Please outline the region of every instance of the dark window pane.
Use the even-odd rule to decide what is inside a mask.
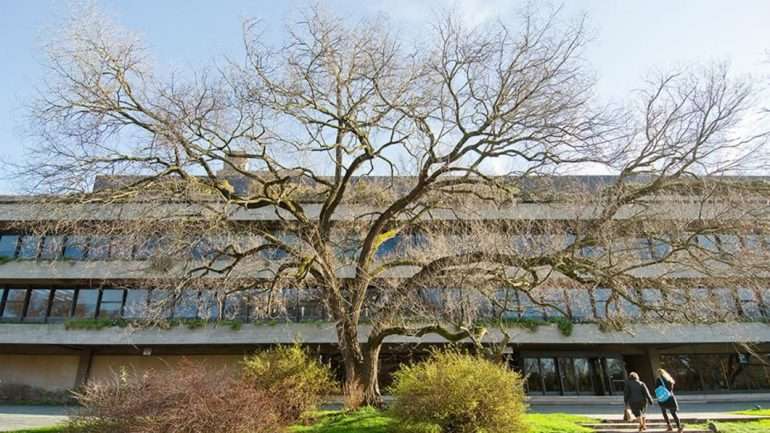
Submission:
[[[88,238],[84,236],[67,236],[65,242],[64,252],[63,254],[65,259],[76,260],[82,260],[85,256],[87,246]]]
[[[149,290],[145,289],[130,289],[127,291],[124,312],[124,317],[133,319],[146,318],[147,312],[148,312]]]
[[[99,311],[99,318],[115,318],[120,317],[123,298],[124,290],[120,289],[104,289],[102,292],[102,296]]]
[[[614,394],[623,392],[625,379],[625,367],[623,361],[617,358],[607,358],[605,362],[607,370],[607,374],[610,380],[612,393]]]
[[[18,241],[19,235],[2,235],[0,238],[0,258],[14,258],[16,253],[16,249]]]
[[[51,307],[49,318],[58,319],[64,319],[69,317],[72,308],[74,296],[74,290],[70,289],[56,289]]]
[[[559,377],[557,373],[555,359],[551,358],[541,358],[540,360],[546,393],[557,394],[561,392]]]
[[[64,246],[64,236],[46,236],[42,238],[42,245],[41,247],[40,258],[44,260],[55,260],[61,258],[63,246]]]
[[[590,364],[589,360],[586,358],[574,358],[575,375],[579,394],[594,394],[594,389]]]
[[[89,260],[107,260],[109,257],[110,245],[111,239],[107,236],[92,236],[89,241],[88,256]]]
[[[74,315],[74,317],[81,318],[94,318],[96,313],[98,290],[90,289],[78,289],[77,300]]]
[[[524,358],[524,373],[527,378],[527,384],[529,393],[543,393],[542,381],[542,377],[540,373],[539,366],[539,362],[538,358]]]
[[[8,293],[3,314],[3,319],[21,319],[23,313],[24,303],[26,299],[27,291],[26,289],[8,289]]]
[[[219,317],[219,305],[216,291],[207,290],[201,292],[199,300],[199,307],[198,316],[203,319],[210,320],[217,320]]]
[[[223,318],[226,320],[247,320],[248,302],[243,292],[238,292],[227,295],[224,305]]]
[[[20,240],[20,244],[18,253],[18,257],[24,259],[34,259],[38,257],[39,237],[32,235],[23,235]]]
[[[35,289],[30,291],[29,301],[24,320],[27,321],[42,321],[45,319],[48,307],[49,298],[50,294],[50,290],[44,289]]]
[[[558,358],[559,368],[562,379],[563,390],[565,394],[575,394],[577,391],[577,387],[575,373],[572,358]]]
[[[195,319],[198,315],[198,299],[199,295],[198,291],[188,290],[182,293],[176,300],[174,307],[173,314],[174,318],[187,319]]]

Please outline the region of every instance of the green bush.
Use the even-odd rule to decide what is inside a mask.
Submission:
[[[390,390],[395,399],[390,411],[400,422],[404,431],[459,433],[512,433],[525,431],[524,420],[525,404],[521,375],[503,366],[479,357],[453,352],[435,353],[426,361],[410,366],[405,366],[394,375],[394,383]]]
[[[323,397],[335,391],[337,387],[332,377],[330,369],[313,358],[298,345],[280,346],[275,348],[255,353],[244,360],[244,377],[246,381],[259,389],[266,390],[272,395],[280,396],[283,401],[282,410],[282,415],[290,419],[298,419],[306,411],[317,408]]]

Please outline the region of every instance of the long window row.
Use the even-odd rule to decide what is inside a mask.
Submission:
[[[70,318],[85,319],[101,318],[106,319],[142,319],[153,318],[176,319],[235,320],[248,321],[274,319],[298,321],[327,319],[323,306],[301,299],[299,290],[285,289],[276,297],[264,293],[244,291],[222,296],[213,291],[201,291],[187,290],[177,297],[165,290],[155,289],[91,288],[0,288],[0,320],[8,322],[60,322]]]
[[[145,318],[220,319],[248,321],[268,319],[282,319],[294,321],[325,320],[328,315],[323,305],[298,289],[286,288],[275,295],[257,291],[240,291],[225,295],[212,290],[187,290],[178,296],[161,289],[119,288],[0,288],[0,318],[5,321],[52,322],[73,318],[116,318],[139,319]],[[634,295],[640,305],[613,296],[610,289],[548,289],[535,295],[512,290],[498,292],[501,302],[472,301],[478,310],[478,317],[502,317],[508,319],[544,320],[564,317],[575,322],[593,322],[600,320],[619,318],[630,321],[669,319],[676,320],[681,318],[672,315],[679,311],[688,311],[687,320],[770,320],[770,290],[759,291],[747,288],[738,290],[697,288],[663,293],[655,289],[643,289]],[[451,290],[436,289],[429,298],[434,305],[452,302]],[[452,305],[439,305],[438,311],[451,311]],[[668,307],[664,310],[655,307],[664,304]]]
[[[571,288],[567,289],[547,288],[528,293],[512,289],[499,289],[493,302],[484,298],[465,301],[477,305],[480,316],[502,317],[506,319],[520,319],[541,320],[565,318],[575,322],[589,322],[617,318],[633,321],[667,318],[675,320],[683,318],[675,316],[686,310],[688,320],[761,320],[770,318],[770,289],[760,290],[749,288],[730,289],[726,288],[697,288],[665,290],[651,289],[634,290],[622,297],[607,288]],[[423,291],[423,299],[438,311],[450,310],[459,297],[453,290],[441,289],[432,289]]]
[[[681,392],[712,392],[742,390],[753,391],[770,389],[770,353],[717,353],[715,354],[673,354],[661,355],[661,366],[673,374],[677,381],[677,390]]]
[[[164,239],[158,236],[149,236],[141,240],[130,240],[118,236],[50,235],[43,236],[7,233],[0,235],[0,258],[10,259],[71,260],[144,260],[156,255],[164,245]],[[740,250],[757,251],[761,249],[770,249],[770,238],[758,235],[737,236],[733,235],[698,235],[692,241],[701,248],[716,253],[734,253]],[[513,245],[522,255],[542,254],[571,245],[576,240],[573,234],[548,236],[514,236]],[[634,239],[623,249],[644,260],[659,259],[671,251],[670,245],[664,238],[650,239]],[[427,244],[424,236],[417,234],[404,234],[393,237],[382,243],[376,254],[379,259],[405,250]],[[209,258],[214,255],[221,240],[202,238],[191,240],[185,248],[193,259]],[[357,243],[347,243],[337,247],[340,257],[354,257],[358,249]],[[597,257],[604,254],[603,248],[598,246],[585,246],[577,252],[584,257]],[[262,255],[265,259],[280,260],[286,256],[285,251],[276,248],[263,250]],[[289,244],[297,242],[293,235],[283,232],[275,234]],[[243,245],[256,242],[256,236],[232,241]],[[457,237],[458,246],[465,242],[462,238]]]

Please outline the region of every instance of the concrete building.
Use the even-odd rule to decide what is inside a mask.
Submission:
[[[335,331],[323,307],[288,289],[282,290],[280,315],[268,315],[254,307],[248,291],[217,299],[205,290],[189,292],[186,298],[176,300],[166,314],[176,326],[137,328],[124,325],[144,317],[154,298],[166,296],[162,290],[148,286],[147,280],[175,272],[173,264],[161,268],[149,263],[154,245],[149,241],[126,244],[108,236],[59,233],[36,234],[17,229],[19,222],[40,218],[33,201],[26,197],[0,197],[0,391],[27,388],[51,392],[63,392],[91,380],[102,380],[124,366],[135,372],[148,368],[171,368],[184,357],[215,365],[236,366],[243,355],[270,345],[300,341],[337,367]],[[650,381],[656,367],[665,367],[677,377],[679,393],[770,392],[770,289],[702,287],[694,283],[688,290],[688,296],[711,300],[714,311],[724,311],[731,319],[709,324],[655,322],[637,307],[613,300],[604,289],[568,289],[552,291],[550,301],[563,307],[559,312],[518,296],[509,316],[516,319],[540,320],[559,319],[575,323],[569,334],[552,325],[514,329],[509,351],[511,364],[527,374],[530,395],[615,395],[621,392],[627,372],[634,370]],[[487,220],[570,220],[591,218],[591,209],[550,203],[524,202],[482,212]],[[420,338],[390,337],[383,352],[383,383],[399,362],[421,356],[426,347],[445,343],[440,337],[432,335]],[[128,220],[160,205],[152,203],[117,209],[111,214],[81,206],[67,211],[97,220]],[[767,247],[767,240],[738,234],[717,234],[697,241],[739,248]],[[235,212],[231,218],[246,224],[274,224],[281,219],[274,208]],[[617,331],[605,326],[609,313],[619,311],[640,319]],[[342,208],[335,217],[348,220],[362,211],[352,205]],[[463,219],[462,212],[432,212],[430,219]],[[676,203],[677,212],[704,212],[697,203]],[[607,177],[585,177],[582,182],[602,184]],[[651,302],[661,301],[652,289],[642,294]],[[647,254],[656,254],[657,245],[649,244]]]

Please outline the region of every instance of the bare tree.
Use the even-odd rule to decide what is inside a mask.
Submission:
[[[730,79],[722,66],[660,77],[636,96],[638,105],[622,110],[598,106],[581,53],[585,43],[584,21],[566,22],[559,13],[527,11],[511,26],[500,23],[469,29],[452,16],[437,20],[424,39],[412,49],[381,19],[354,24],[312,8],[304,18],[287,29],[285,46],[265,46],[256,21],[244,26],[245,60],[213,70],[168,77],[153,72],[138,39],[120,33],[106,19],[92,12],[77,18],[49,50],[50,78],[32,110],[33,127],[41,140],[20,173],[34,179],[35,192],[46,193],[41,231],[56,231],[47,221],[56,220],[69,232],[98,232],[128,239],[156,234],[164,247],[153,262],[158,285],[167,284],[177,295],[186,290],[213,289],[215,299],[254,287],[264,292],[264,310],[271,311],[278,288],[298,288],[323,303],[335,325],[349,390],[362,389],[366,402],[376,402],[379,353],[388,336],[439,334],[451,341],[469,340],[484,348],[492,325],[504,331],[503,346],[511,338],[504,325],[512,293],[549,308],[563,308],[549,300],[548,290],[580,286],[606,289],[612,302],[627,302],[662,316],[682,313],[676,306],[644,303],[640,288],[673,291],[681,274],[712,284],[748,284],[761,278],[750,251],[740,248],[730,254],[704,247],[698,236],[756,231],[765,225],[762,186],[729,181],[714,175],[739,172],[766,136],[742,133],[737,127],[751,105],[751,87]],[[594,166],[618,175],[606,184],[592,187],[560,181],[559,175]],[[740,283],[726,276],[738,267],[746,271]],[[639,250],[666,245],[640,261]],[[503,164],[507,170],[490,175],[489,164]],[[397,239],[401,239],[392,255],[383,252]],[[206,242],[206,254],[189,254]],[[279,220],[280,228],[264,220]]]

